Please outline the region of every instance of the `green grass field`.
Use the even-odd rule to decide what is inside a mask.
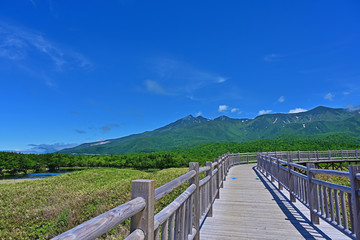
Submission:
[[[187,168],[173,168],[156,171],[151,173],[147,172],[129,169],[101,168],[80,171],[44,179],[24,182],[5,184],[0,184],[0,239],[48,239],[76,226],[83,222],[130,200],[131,196],[131,181],[137,179],[155,179],[157,188],[158,187],[187,172]],[[128,233],[129,219],[120,226],[111,231],[102,238],[106,239],[120,239]],[[186,187],[185,184],[169,195],[160,200],[156,205],[157,212],[172,201]]]

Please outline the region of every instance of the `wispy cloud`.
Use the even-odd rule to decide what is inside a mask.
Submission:
[[[218,110],[219,112],[223,112],[227,110],[229,107],[230,106],[224,105],[219,105]]]
[[[7,24],[3,22],[0,22],[0,58],[4,58],[19,63],[26,68],[39,72],[37,75],[42,75],[43,69],[49,69],[46,71],[54,71],[56,72],[70,70],[77,68],[82,69],[87,71],[93,69],[93,65],[90,60],[81,54],[65,47],[46,38],[42,33],[20,27]],[[54,81],[45,76],[43,80],[49,86],[54,86]],[[31,63],[34,62],[42,62],[42,69],[40,69]],[[35,7],[36,5],[34,1],[30,1]]]
[[[27,145],[31,148],[25,149],[16,149],[13,151],[24,153],[33,153],[38,154],[51,153],[59,151],[65,148],[69,148],[77,146],[79,144],[70,143],[72,144],[56,143],[54,144],[29,144]]]
[[[37,6],[35,0],[29,0],[32,5],[36,8]]]
[[[239,108],[232,108],[231,111],[231,113],[239,112]]]
[[[197,114],[196,112],[196,117],[203,115],[202,114],[202,112],[200,110]]]
[[[120,126],[117,124],[109,124],[102,126],[101,129],[103,132],[109,132],[110,130],[114,128],[118,128]]]
[[[346,107],[347,110],[351,112],[353,111],[357,111],[360,110],[360,105],[355,106],[351,104],[348,104]]]
[[[296,113],[305,112],[308,110],[301,108],[294,108],[296,109],[292,109],[288,112],[291,113]]]
[[[335,95],[329,92],[330,93],[327,93],[324,97],[324,99],[331,101],[333,101],[335,96]]]
[[[280,61],[283,56],[279,54],[267,54],[269,55],[265,55],[263,58],[264,61],[269,62],[273,62]]]
[[[152,80],[146,80],[146,84],[147,90],[151,89],[154,93],[177,96],[179,95],[184,96],[193,96],[194,92],[205,87],[212,85],[221,84],[227,81],[229,79],[221,75],[204,70],[199,69],[182,62],[172,59],[156,59],[151,62],[153,73]]]
[[[87,132],[83,130],[77,129],[74,130],[74,131],[79,134],[86,134]]]
[[[280,103],[283,103],[285,101],[285,97],[284,96],[280,96],[278,99],[279,104]]]
[[[271,113],[273,111],[271,110],[260,110],[258,113],[258,115],[262,115]]]
[[[227,78],[222,77],[218,77],[218,83],[222,83],[228,80],[227,79]]]
[[[151,80],[147,80],[145,81],[146,89],[147,91],[153,93],[161,95],[171,95],[171,93],[164,89],[158,82]]]

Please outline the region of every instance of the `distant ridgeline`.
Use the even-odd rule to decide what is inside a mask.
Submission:
[[[312,140],[316,142],[318,138],[322,141],[329,141],[328,136],[332,136],[331,144],[344,141],[348,143],[357,144],[360,137],[360,110],[350,111],[347,109],[336,109],[324,107],[318,107],[306,112],[287,114],[267,114],[259,116],[254,119],[234,119],[224,116],[219,117],[215,119],[207,119],[203,117],[194,117],[190,115],[165,126],[155,130],[129,136],[97,142],[83,144],[76,147],[62,150],[60,153],[76,154],[115,154],[165,151],[190,148],[196,146],[209,143],[220,143],[231,142],[242,143],[262,139],[287,139],[283,141],[262,142],[261,145],[270,147],[274,150],[273,146],[287,150],[282,147],[286,146],[291,148],[294,145],[289,145],[289,140],[307,141],[298,146],[301,151],[300,145]],[[251,145],[242,145],[250,147],[244,151],[259,151],[259,147],[255,150]],[[333,136],[339,136],[338,140]],[[350,137],[345,139],[343,136]],[[218,154],[224,153],[220,151]]]
[[[207,161],[212,160],[224,152],[256,152],[279,151],[292,151],[301,150],[305,151],[324,150],[355,149],[360,149],[360,140],[353,137],[336,134],[323,134],[319,135],[313,135],[309,137],[300,137],[288,136],[281,139],[265,139],[252,141],[244,143],[235,143],[231,142],[225,143],[212,143],[201,145],[187,149],[172,150],[152,153],[133,153],[109,155],[88,155],[60,154],[56,153],[50,154],[25,154],[5,152],[0,152],[0,174],[15,172],[22,172],[30,169],[39,170],[46,168],[53,169],[57,169],[60,167],[109,167],[145,169],[153,168],[160,169],[174,167],[187,167],[190,162],[199,162],[202,166]]]

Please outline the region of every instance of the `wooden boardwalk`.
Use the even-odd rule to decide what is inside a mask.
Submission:
[[[320,225],[313,225],[309,219],[309,211],[301,202],[291,203],[288,197],[290,196],[286,190],[279,191],[274,184],[255,168],[256,164],[248,164],[232,167],[229,171],[227,179],[224,183],[224,187],[220,190],[220,199],[216,199],[213,208],[213,217],[207,217],[201,228],[200,234],[200,238],[204,240],[213,239],[351,239],[320,219]]]

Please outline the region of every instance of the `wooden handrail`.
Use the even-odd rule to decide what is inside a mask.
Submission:
[[[166,195],[171,192],[175,189],[180,186],[187,181],[196,175],[196,171],[192,170],[171,181],[155,189],[155,201],[157,201],[159,200]]]
[[[105,233],[125,220],[130,217],[141,211],[145,208],[146,204],[145,199],[138,197],[117,207],[110,210],[70,230],[52,239],[55,240],[70,240],[74,239],[79,240],[85,239],[87,240],[91,239],[95,239]]]
[[[349,165],[349,172],[324,169],[316,169],[314,163],[318,162],[322,158],[321,154],[327,154],[328,160],[335,161],[335,159],[342,159],[344,162],[344,152],[346,153],[346,161],[358,161],[358,150],[348,151],[339,151],[329,151],[315,152],[316,161],[308,161],[312,158],[307,158],[307,168],[291,161],[302,162],[302,152],[298,151],[294,152],[281,152],[257,153],[257,168],[273,179],[277,179],[279,188],[283,186],[289,191],[291,201],[297,199],[310,209],[311,220],[314,224],[318,224],[320,218],[353,239],[360,239],[360,171],[360,166]],[[317,174],[322,174],[350,178],[351,186],[349,187],[320,180],[315,178]],[[292,169],[294,167],[306,171],[306,175]],[[331,157],[335,154],[341,154],[341,158]],[[350,219],[347,215],[348,210],[350,213]],[[351,155],[357,158],[348,158]],[[293,158],[296,152],[296,159]]]

